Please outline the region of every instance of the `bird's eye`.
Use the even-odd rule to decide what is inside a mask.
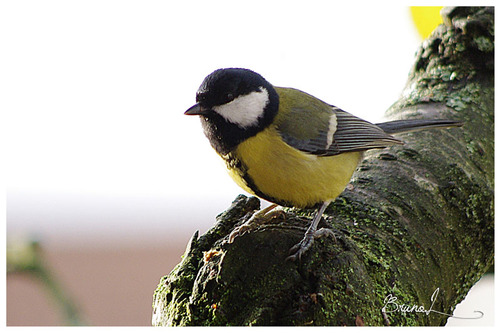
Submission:
[[[226,96],[226,99],[227,103],[228,103],[234,100],[234,97],[232,93],[228,93]]]

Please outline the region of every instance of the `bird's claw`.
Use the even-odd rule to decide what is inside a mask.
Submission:
[[[307,252],[311,247],[314,242],[314,239],[327,236],[332,236],[336,242],[336,238],[334,232],[330,229],[326,228],[322,228],[317,230],[312,233],[306,233],[303,239],[289,250],[289,255],[286,259],[286,261],[296,261],[297,259],[300,261],[303,254]]]
[[[272,210],[278,205],[273,204],[253,214],[251,218],[243,224],[233,230],[230,234],[228,239],[228,243],[232,243],[236,237],[241,236],[246,233],[255,229],[260,225],[264,224],[269,221],[275,218],[284,214],[283,210]]]
[[[230,234],[228,239],[228,243],[232,243],[236,237],[241,236],[247,232],[251,231],[251,230],[255,229],[255,226],[247,222],[234,229]]]

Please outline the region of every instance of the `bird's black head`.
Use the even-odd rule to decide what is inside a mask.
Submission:
[[[258,92],[265,86],[269,86],[269,83],[259,74],[249,70],[240,68],[227,68],[225,69],[218,69],[206,77],[197,91],[196,98],[197,102],[201,105],[209,108],[226,104],[241,96],[247,95],[253,92]]]
[[[267,127],[272,121],[278,111],[279,98],[273,86],[260,75],[248,69],[236,68],[217,69],[205,78],[197,92],[196,97],[197,104],[186,111],[186,115],[200,115],[205,132],[213,147],[220,153],[226,154],[233,149],[243,140],[256,134]]]

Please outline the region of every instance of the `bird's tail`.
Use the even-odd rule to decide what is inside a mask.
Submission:
[[[397,134],[409,132],[418,131],[423,129],[438,128],[460,127],[464,124],[459,121],[440,119],[429,120],[423,119],[411,119],[407,120],[400,120],[392,121],[381,123],[375,124],[389,134]]]

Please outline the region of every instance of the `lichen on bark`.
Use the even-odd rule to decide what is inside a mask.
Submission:
[[[382,311],[389,295],[396,297],[398,304],[417,305],[450,314],[472,286],[493,263],[493,188],[493,101],[494,10],[490,7],[454,7],[443,10],[444,22],[420,48],[402,96],[386,114],[393,119],[420,118],[446,118],[464,121],[464,128],[403,134],[405,145],[367,152],[348,189],[326,210],[327,217],[320,225],[335,230],[336,238],[319,238],[299,262],[285,261],[289,248],[300,240],[310,221],[312,211],[289,209],[265,226],[236,238],[232,244],[226,241],[231,230],[242,223],[259,205],[258,199],[238,196],[229,209],[217,217],[215,226],[202,236],[196,233],[190,241],[182,260],[170,274],[162,278],[154,294],[153,324],[170,326],[259,325],[444,325],[449,317],[435,313]],[[436,298],[431,306],[431,295]]]

